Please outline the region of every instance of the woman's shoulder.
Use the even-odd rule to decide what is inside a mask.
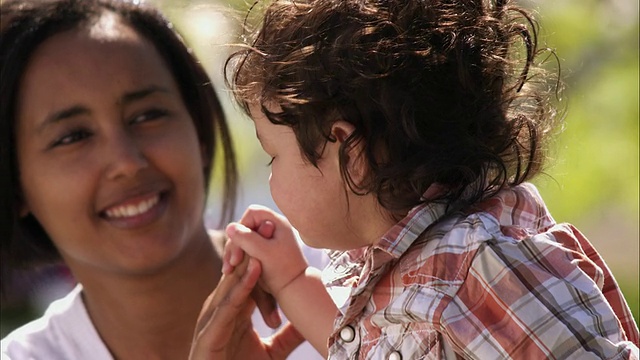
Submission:
[[[82,288],[79,284],[72,291],[62,298],[52,302],[42,316],[16,329],[1,340],[1,349],[2,359],[38,359],[42,358],[51,359],[80,359],[89,356],[93,359],[112,359],[101,341],[86,311],[81,294]]]

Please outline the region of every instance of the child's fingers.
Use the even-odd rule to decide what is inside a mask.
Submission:
[[[273,226],[271,236],[263,236],[266,238],[271,238],[273,235],[273,231],[275,231],[275,227],[287,221],[284,217],[278,214],[274,211],[266,207],[259,205],[250,205],[245,212],[238,222],[244,225],[250,229],[258,229],[266,223],[271,222]]]
[[[227,242],[224,248],[222,271],[223,274],[228,274],[232,272],[236,266],[242,262],[244,258],[244,251],[236,244],[232,241],[227,241]],[[230,239],[231,237],[228,230],[230,226],[235,226],[232,223],[227,226],[227,235]]]
[[[227,245],[227,246],[231,245],[236,246],[251,256],[259,259],[267,254],[269,249],[267,248],[268,243],[264,238],[256,232],[241,224],[237,223],[231,223],[226,227],[227,234],[231,240]]]
[[[268,220],[265,220],[259,225],[256,231],[259,234],[263,237],[267,239],[268,239],[272,238],[275,231],[275,225],[272,221]]]
[[[244,258],[244,253],[241,248],[233,244],[233,242],[227,242],[223,256],[223,261],[222,270],[223,274],[227,274],[233,271],[234,267],[238,265]],[[265,220],[260,223],[255,230],[258,234],[267,239],[270,239],[273,235],[275,231],[275,226],[273,222],[269,220]],[[227,234],[230,238],[231,236],[227,230]],[[232,226],[233,222],[226,227]],[[246,226],[252,230],[254,228]]]

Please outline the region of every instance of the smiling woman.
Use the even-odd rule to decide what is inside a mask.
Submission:
[[[225,225],[233,217],[237,182],[236,163],[227,122],[209,76],[171,24],[156,10],[141,3],[124,0],[12,0],[1,3],[0,70],[0,174],[0,256],[3,296],[21,284],[14,281],[18,269],[30,271],[44,264],[65,264],[77,285],[70,293],[50,305],[43,316],[14,330],[1,340],[1,359],[209,359],[217,348],[216,358],[285,359],[303,340],[293,327],[285,325],[267,342],[262,342],[256,329],[265,324],[276,329],[281,320],[272,300],[261,291],[253,291],[262,268],[254,260],[227,285],[213,292],[221,277],[221,253],[225,240],[223,232],[206,227],[203,216],[212,170],[221,171],[220,215],[218,225]],[[256,294],[256,301],[243,302],[249,294]],[[252,327],[261,314],[265,322]],[[208,294],[218,294],[204,305]]]
[[[1,178],[0,235],[3,290],[10,290],[14,270],[63,261],[78,284],[72,292],[49,307],[43,317],[14,331],[2,340],[2,358],[93,359],[183,359],[189,355],[196,323],[205,298],[212,292],[221,275],[220,249],[224,240],[222,232],[205,228],[203,214],[214,157],[223,161],[224,178],[221,225],[229,221],[235,204],[236,166],[226,121],[208,76],[167,20],[155,10],[133,2],[104,0],[3,1],[0,46],[1,90],[0,135]],[[214,156],[217,148],[223,156]]]
[[[206,157],[199,144],[197,132],[171,73],[151,43],[127,26],[118,32],[112,29],[117,23],[108,16],[98,19],[93,31],[74,30],[54,35],[39,47],[31,57],[22,80],[16,109],[17,159],[24,199],[23,214],[31,213],[52,238],[65,261],[81,284],[97,268],[118,272],[130,270],[147,273],[164,267],[209,241],[202,220],[205,192],[203,171]]]

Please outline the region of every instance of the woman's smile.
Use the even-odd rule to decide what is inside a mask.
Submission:
[[[106,209],[99,213],[101,217],[113,225],[120,228],[133,228],[145,226],[153,222],[162,216],[167,207],[168,201],[168,192],[157,192],[130,198]]]

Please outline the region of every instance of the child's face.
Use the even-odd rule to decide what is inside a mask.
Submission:
[[[365,246],[377,241],[384,232],[392,225],[381,214],[375,196],[371,194],[362,196],[354,194],[343,181],[340,170],[338,152],[339,142],[327,142],[317,167],[313,166],[301,153],[295,134],[290,127],[271,123],[261,111],[254,107],[252,113],[257,135],[264,150],[272,158],[269,182],[272,197],[277,206],[299,232],[303,241],[313,247],[345,250]]]
[[[33,53],[20,86],[17,108],[17,151],[21,185],[25,199],[24,213],[31,212],[43,226],[77,276],[85,269],[98,268],[119,273],[124,271],[147,272],[168,264],[206,234],[203,223],[204,187],[202,154],[195,128],[171,74],[153,46],[113,17],[105,16],[89,33],[86,29],[74,30],[58,34],[47,40]]]

